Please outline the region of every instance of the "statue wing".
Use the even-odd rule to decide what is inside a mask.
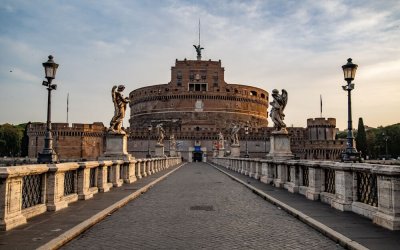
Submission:
[[[285,108],[288,100],[288,94],[286,90],[284,89],[282,89],[282,112]]]
[[[112,87],[112,91],[111,92],[112,98],[116,112],[118,108],[118,107],[116,99],[116,93],[117,87],[116,85]]]

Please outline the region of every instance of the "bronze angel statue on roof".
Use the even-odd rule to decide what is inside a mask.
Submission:
[[[116,85],[112,87],[112,91],[111,92],[115,110],[114,111],[114,115],[111,121],[110,122],[110,127],[108,131],[112,133],[121,134],[125,134],[125,131],[122,130],[122,123],[125,116],[126,108],[128,102],[129,104],[129,98],[127,97],[124,98],[122,92],[125,88],[124,84],[117,87]]]
[[[288,94],[286,90],[282,88],[282,94],[279,94],[279,91],[275,88],[272,92],[273,102],[270,102],[271,107],[270,116],[274,124],[274,126],[276,131],[287,132],[286,128],[286,124],[283,121],[285,116],[283,112],[286,106],[288,99]]]
[[[193,45],[195,49],[197,54],[197,58],[201,58],[201,50],[205,49],[199,45],[201,44],[198,45],[196,46],[197,45]]]

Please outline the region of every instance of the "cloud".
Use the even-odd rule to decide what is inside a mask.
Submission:
[[[69,93],[78,109],[71,115],[75,122],[103,121],[106,125],[112,113],[109,92],[112,84],[124,83],[129,91],[147,85],[166,83],[170,80],[170,68],[176,59],[193,59],[196,55],[192,45],[198,42],[198,19],[201,18],[201,41],[204,59],[222,60],[226,82],[253,85],[269,90],[285,88],[290,92],[286,118],[289,125],[304,126],[307,118],[319,115],[319,94],[324,95],[325,115],[336,117],[340,128],[346,127],[346,94],[340,89],[343,84],[341,66],[351,56],[359,66],[356,82],[358,87],[354,92],[354,116],[361,114],[367,116],[375,109],[368,104],[368,99],[378,107],[385,107],[389,124],[398,121],[399,114],[395,107],[400,105],[394,94],[398,93],[400,44],[400,5],[395,1],[229,1],[194,1],[172,0],[168,1],[88,1],[48,2],[6,1],[0,9],[2,23],[0,39],[1,68],[16,70],[14,75],[0,71],[0,83],[2,88],[9,89],[8,84],[19,82],[36,82],[38,91],[42,91],[40,84],[43,73],[42,62],[52,53],[60,67],[55,80],[59,85],[54,101],[55,119],[64,120],[65,96]],[[388,103],[376,98],[376,85],[387,95]],[[14,90],[27,100],[33,99],[22,87]],[[372,127],[381,122],[372,116],[364,117]],[[15,109],[21,111],[15,120],[22,119],[24,108],[15,103]],[[41,103],[32,102],[31,108],[40,110]]]

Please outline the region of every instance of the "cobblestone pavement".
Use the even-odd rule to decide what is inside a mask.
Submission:
[[[62,249],[290,249],[342,249],[339,245],[324,236],[253,193],[248,189],[206,164],[202,163],[190,163],[180,169],[137,199],[131,202],[96,225],[68,244]]]

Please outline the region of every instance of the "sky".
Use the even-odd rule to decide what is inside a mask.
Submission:
[[[320,117],[320,95],[323,101],[322,117],[336,117],[338,129],[344,130],[347,126],[347,93],[340,87],[346,84],[341,67],[350,56],[358,66],[352,98],[353,127],[357,128],[358,118],[362,117],[365,125],[372,127],[384,126],[400,123],[400,2],[396,0],[325,1],[277,0],[216,1],[152,0],[145,1],[99,0],[1,0],[0,13],[0,123],[46,122],[47,92],[42,83],[45,74],[42,65],[51,53],[59,66],[54,83],[58,85],[57,91],[52,91],[52,122],[66,122],[67,96],[69,92],[69,123],[103,122],[107,127],[113,115],[111,92],[112,86],[122,84],[126,86],[124,94],[128,96],[130,91],[143,86],[169,83],[170,71],[176,60],[193,59],[197,56],[192,44],[198,44],[198,23],[201,19],[201,40],[203,60],[221,60],[227,83],[250,85],[262,88],[271,93],[273,89],[286,89],[288,93],[288,103],[285,110],[285,121],[287,125],[305,127],[307,118]],[[123,124],[128,127],[129,109]]]

